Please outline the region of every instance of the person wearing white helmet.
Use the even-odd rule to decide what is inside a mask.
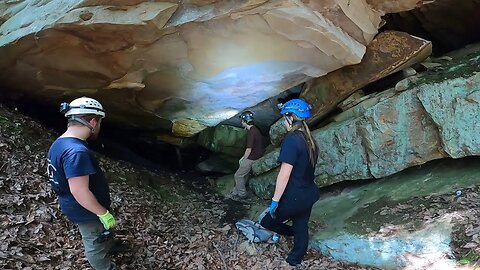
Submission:
[[[81,234],[87,259],[92,267],[97,270],[107,270],[116,269],[115,265],[111,260],[109,253],[113,243],[113,238],[104,236],[111,235],[109,230],[115,226],[115,219],[109,210],[111,202],[108,183],[95,157],[88,147],[86,139],[96,139],[100,131],[102,119],[106,116],[102,105],[97,100],[86,97],[81,97],[69,103],[62,103],[60,110],[68,119],[67,129],[50,147],[47,158],[48,162],[48,175],[52,188],[58,196],[58,201],[62,212],[72,222],[77,225]]]

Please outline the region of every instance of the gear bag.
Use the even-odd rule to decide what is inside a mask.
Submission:
[[[259,215],[258,220],[259,223],[257,223],[251,220],[246,219],[242,219],[238,221],[235,225],[237,229],[241,231],[247,238],[251,242],[257,243],[261,242],[265,242],[269,240],[273,236],[273,232],[265,228],[259,224],[262,219],[268,212],[270,208],[267,208]]]

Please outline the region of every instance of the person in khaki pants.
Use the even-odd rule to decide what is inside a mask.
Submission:
[[[263,137],[259,129],[253,123],[254,119],[252,111],[246,111],[241,113],[240,118],[242,122],[243,127],[248,130],[247,133],[247,144],[246,149],[243,156],[239,161],[239,167],[234,176],[235,180],[235,186],[233,190],[228,197],[233,200],[239,200],[247,198],[246,184],[248,177],[252,167],[252,163],[256,160],[263,156],[265,150],[263,141]]]

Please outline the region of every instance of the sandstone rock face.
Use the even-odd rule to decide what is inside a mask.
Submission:
[[[366,85],[389,75],[404,68],[421,61],[428,57],[431,53],[432,47],[431,43],[427,41],[402,32],[392,31],[380,33],[368,46],[366,53],[361,63],[356,65],[345,67],[308,82],[306,89],[302,92],[301,97],[308,102],[313,105],[312,117],[309,120],[309,124],[315,124],[324,116],[335,108],[341,101],[345,99],[353,93]],[[279,145],[280,142],[284,135],[284,129],[281,121],[272,126],[270,133],[272,144]]]
[[[386,177],[409,167],[444,157],[458,158],[480,154],[480,143],[477,135],[480,131],[479,110],[480,73],[476,73],[480,67],[480,51],[442,66],[443,71],[425,73],[406,90],[400,93],[390,89],[375,96],[373,104],[368,99],[352,108],[351,117],[341,122],[333,123],[312,133],[320,147],[319,158],[316,169],[316,181],[322,187],[339,181]],[[268,173],[250,181],[252,186],[259,185],[268,194],[267,187],[274,185],[276,173],[269,171],[279,165],[275,162],[279,152],[278,148],[253,164],[253,172],[258,175],[267,172]]]
[[[312,78],[319,77],[344,66],[359,63],[365,52],[365,47],[373,39],[381,22],[381,11],[375,10],[363,0],[356,1],[338,0],[310,1],[288,0],[275,1],[255,0],[233,1],[157,1],[125,0],[121,1],[93,0],[75,1],[49,0],[43,1],[4,1],[0,3],[0,76],[1,86],[12,91],[4,94],[19,97],[23,95],[53,104],[82,95],[89,95],[101,100],[107,109],[111,120],[129,126],[155,130],[164,130],[179,136],[188,137],[233,116],[243,109],[254,105]]]

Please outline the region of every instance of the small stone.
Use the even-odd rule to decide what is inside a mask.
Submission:
[[[418,72],[414,69],[410,67],[403,69],[402,72],[402,73],[405,78],[416,75],[417,73]]]
[[[452,57],[448,56],[443,56],[436,58],[436,60],[437,60],[452,61]]]
[[[82,12],[79,16],[83,21],[87,21],[91,19],[93,17],[93,13],[91,12]]]
[[[432,62],[421,62],[423,63],[419,63],[423,66],[428,70],[435,69],[441,67],[442,65],[438,63]]]
[[[402,92],[408,89],[411,84],[411,81],[407,78],[398,82],[395,86],[395,91],[398,92]]]

